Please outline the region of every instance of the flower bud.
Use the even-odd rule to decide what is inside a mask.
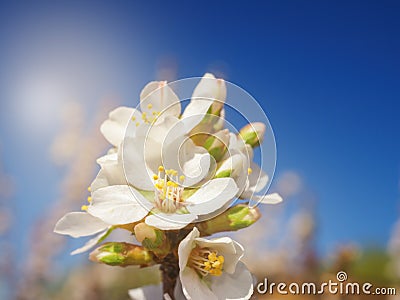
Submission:
[[[164,232],[154,227],[150,226],[145,223],[140,223],[135,226],[134,230],[136,238],[146,249],[150,250],[155,253],[159,257],[163,257],[167,255],[170,251],[170,246],[167,238]]]
[[[196,100],[199,99],[214,100],[208,111],[209,114],[219,115],[222,108],[226,99],[227,92],[226,83],[223,79],[217,79],[214,75],[210,73],[206,73],[202,78],[199,83],[196,87],[193,92],[192,98]]]
[[[213,128],[213,132],[215,132],[219,131],[223,129],[225,124],[225,110],[223,109],[222,108],[219,114],[220,115],[215,115],[212,120]]]
[[[211,155],[212,155],[217,162],[221,160],[223,157],[227,149],[227,147],[229,143],[229,131],[226,129],[222,130],[221,130],[214,134],[209,136],[206,140],[204,144],[204,148],[206,148],[210,154]]]
[[[253,147],[257,147],[258,146],[262,143],[264,136],[266,128],[266,127],[263,123],[259,122],[254,122],[256,123],[251,123],[245,126],[240,130],[239,134],[240,136],[245,142]]]
[[[261,216],[258,208],[256,207],[252,208],[245,204],[239,204],[230,208],[221,214],[213,218],[197,224],[196,226],[199,229],[203,236],[211,235],[215,233],[226,231],[236,231],[240,229],[245,228],[255,223]]]
[[[155,264],[153,260],[153,255],[147,250],[142,247],[135,245],[123,242],[110,242],[102,245],[89,254],[89,259],[94,262],[102,263],[113,266],[119,266],[124,267],[130,265],[139,265],[143,267],[148,266]]]

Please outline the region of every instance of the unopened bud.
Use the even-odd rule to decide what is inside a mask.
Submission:
[[[240,130],[239,134],[240,136],[245,142],[253,147],[257,147],[258,146],[262,143],[264,136],[266,128],[265,124],[264,124],[260,122],[254,122],[256,123],[251,123],[245,126]]]
[[[219,131],[223,129],[225,124],[225,110],[223,109],[222,108],[219,114],[220,115],[215,115],[213,118],[212,125],[213,123],[213,132],[215,132]]]
[[[213,218],[197,224],[196,226],[198,227],[203,236],[211,235],[215,233],[227,231],[236,231],[240,229],[245,228],[255,223],[261,216],[258,208],[256,207],[252,208],[245,204],[239,204],[230,208],[221,214]]]
[[[229,135],[229,131],[226,129],[222,130],[221,130],[207,138],[204,144],[204,148],[206,148],[210,154],[211,155],[212,155],[217,162],[221,160],[226,152],[230,137]]]
[[[159,257],[163,257],[168,254],[170,250],[170,246],[167,238],[164,232],[154,227],[150,226],[145,223],[140,223],[135,226],[134,230],[136,238],[146,249],[150,250],[155,253]]]
[[[123,267],[131,265],[149,266],[155,264],[153,260],[153,255],[147,250],[140,246],[135,245],[123,242],[110,242],[102,245],[96,249],[90,254],[89,259],[95,262],[102,263],[113,266],[119,266]]]
[[[207,134],[212,134],[222,129],[224,122],[224,111],[223,109],[226,98],[227,90],[225,81],[222,79],[216,79],[214,75],[206,73],[200,81],[193,92],[192,101],[200,100],[201,101],[213,101],[204,117],[198,125],[193,128],[190,134],[191,138],[195,143],[197,145],[202,146],[209,135]]]
[[[226,83],[223,79],[217,79],[214,75],[210,73],[206,73],[202,78],[199,83],[194,90],[192,98],[195,100],[199,99],[214,100],[213,104],[210,107],[208,113],[216,115],[220,115],[219,114],[222,108],[226,99],[227,92]]]

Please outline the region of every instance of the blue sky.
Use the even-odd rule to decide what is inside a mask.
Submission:
[[[263,4],[227,1],[218,3],[209,1],[173,3],[144,1],[63,1],[29,2],[0,2],[0,148],[6,171],[14,177],[18,188],[13,205],[19,221],[17,231],[25,240],[26,229],[57,194],[57,183],[63,174],[49,162],[47,149],[60,125],[58,115],[62,102],[74,98],[82,101],[89,111],[105,95],[117,95],[122,105],[133,103],[143,85],[157,76],[157,69],[166,61],[172,61],[177,70],[177,78],[200,76],[207,71],[213,71],[250,92],[266,111],[275,132],[278,150],[277,174],[286,170],[298,171],[318,198],[318,243],[323,252],[341,242],[349,241],[386,243],[392,226],[398,217],[399,181],[400,43],[400,4],[396,1],[267,1]],[[50,98],[55,93],[64,93],[60,103]],[[43,84],[50,85],[44,91]]]

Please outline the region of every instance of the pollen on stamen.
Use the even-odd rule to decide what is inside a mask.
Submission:
[[[248,168],[248,175],[250,175],[251,174],[253,170],[250,168]]]
[[[136,126],[137,128],[140,124],[140,122],[136,122]]]
[[[88,192],[91,192],[91,186],[90,186],[87,188]]]
[[[183,175],[182,174],[179,178],[179,179],[182,183],[185,179],[185,176]]]
[[[87,200],[90,204],[92,201],[92,197],[90,195],[87,199]]]
[[[153,106],[150,102],[147,106],[148,109],[151,109]]]
[[[159,176],[155,174],[154,173],[153,178],[154,180],[158,180]]]
[[[224,262],[224,256],[218,254],[218,252],[211,250],[207,248],[196,248],[192,250],[192,252],[189,261],[189,265],[197,271],[200,275],[204,277],[208,275],[218,276],[222,275]]]
[[[136,120],[136,117],[134,116],[132,116],[131,120],[134,121]]]
[[[87,211],[88,210],[88,206],[86,205],[82,205],[81,208],[82,211]]]
[[[159,166],[158,169],[159,172],[163,172],[164,171],[164,167],[163,166]]]

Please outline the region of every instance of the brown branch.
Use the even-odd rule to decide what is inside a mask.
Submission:
[[[179,269],[178,260],[176,256],[172,253],[169,253],[163,260],[161,264],[160,269],[162,273],[163,291],[163,295],[167,294],[174,300],[174,291],[176,283],[179,273]]]

